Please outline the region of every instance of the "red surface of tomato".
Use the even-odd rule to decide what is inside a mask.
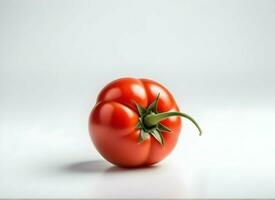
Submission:
[[[179,113],[179,109],[174,98],[168,90],[160,84],[154,81],[145,79],[125,78],[121,78],[110,83],[101,91],[97,99],[97,103],[90,114],[89,123],[89,130],[91,138],[96,148],[103,157],[110,162],[116,165],[124,167],[136,167],[150,165],[160,162],[163,159],[173,150],[177,142],[181,128],[181,120],[179,116],[185,117],[189,119],[200,129],[196,122],[189,116],[183,113]]]

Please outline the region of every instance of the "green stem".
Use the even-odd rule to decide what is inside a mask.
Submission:
[[[199,131],[199,135],[203,134],[202,133],[202,131],[200,127],[196,121],[190,116],[184,113],[178,112],[164,112],[162,113],[156,113],[158,114],[153,113],[149,114],[150,115],[145,116],[143,120],[145,125],[148,127],[151,127],[156,125],[161,121],[172,116],[180,116],[188,119],[197,127]]]

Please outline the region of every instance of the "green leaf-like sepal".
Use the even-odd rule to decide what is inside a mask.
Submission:
[[[149,106],[147,110],[147,113],[152,112],[157,113],[158,100],[159,100],[160,93],[158,93],[157,97]]]
[[[136,106],[137,110],[138,110],[139,116],[143,116],[146,112],[146,109],[141,105],[134,101],[133,101]]]
[[[151,135],[153,135],[154,138],[163,146],[164,145],[164,141],[162,135],[158,130],[154,129],[155,130],[150,131]]]
[[[160,122],[157,126],[157,128],[159,131],[166,132],[171,132],[171,129],[170,129],[162,124]]]
[[[149,137],[149,133],[148,133],[141,129],[139,137],[139,141],[137,142],[142,143],[145,139],[146,141]]]
[[[135,127],[137,129],[143,128],[142,127],[142,126],[140,122],[138,122]]]

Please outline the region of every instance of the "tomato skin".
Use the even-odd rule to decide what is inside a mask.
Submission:
[[[181,130],[181,119],[177,116],[170,117],[160,122],[167,127],[170,128],[171,132],[162,134],[164,139],[164,145],[162,146],[156,139],[151,136],[140,144],[138,141],[140,130],[135,127],[139,118],[137,110],[133,101],[147,108],[150,103],[155,100],[158,94],[160,94],[157,112],[179,111],[179,110],[174,98],[166,88],[160,84],[152,80],[145,79],[125,78],[121,78],[110,83],[105,87],[102,90],[98,96],[97,103],[91,112],[89,119],[89,132],[92,140],[96,148],[103,157],[110,162],[116,165],[124,167],[137,167],[151,165],[159,162],[165,158],[175,147]]]

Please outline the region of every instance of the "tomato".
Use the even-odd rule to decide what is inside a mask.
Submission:
[[[165,158],[174,148],[177,142],[181,129],[181,120],[180,116],[187,118],[195,124],[201,133],[201,129],[192,117],[186,114],[180,112],[175,100],[171,93],[162,85],[152,80],[144,79],[124,78],[113,81],[103,88],[98,96],[96,104],[91,112],[89,119],[89,132],[92,140],[97,150],[105,159],[114,164],[123,167],[138,167],[156,164]]]

